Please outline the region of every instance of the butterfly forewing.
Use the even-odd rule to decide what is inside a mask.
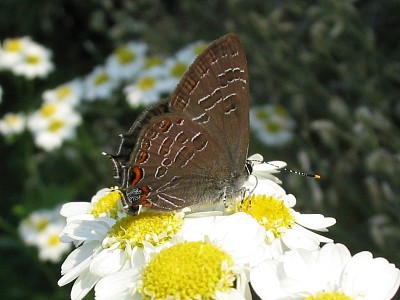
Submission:
[[[236,35],[230,34],[211,44],[195,61],[184,76],[168,102],[168,111],[164,111],[165,103],[159,113],[155,114],[148,118],[148,111],[143,123],[136,121],[130,130],[130,137],[138,137],[128,162],[124,165],[125,156],[119,160],[124,179],[126,194],[137,196],[127,198],[127,204],[134,208],[140,205],[145,205],[161,209],[172,210],[207,201],[215,201],[223,197],[236,195],[248,175],[245,167],[249,140],[249,97],[247,65],[244,51],[240,41]],[[126,147],[122,147],[125,152],[133,143],[129,143]]]
[[[247,155],[248,147],[249,125],[249,83],[246,58],[243,47],[238,37],[233,34],[229,34],[210,45],[196,60],[182,79],[172,96],[170,102],[171,110],[181,112],[190,117],[194,123],[200,124],[210,132],[217,137],[216,142],[222,147],[233,163],[244,165]]]

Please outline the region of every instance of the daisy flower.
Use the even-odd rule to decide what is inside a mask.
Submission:
[[[317,214],[301,214],[293,209],[296,203],[296,199],[294,195],[286,193],[284,189],[276,183],[271,172],[276,172],[279,167],[285,167],[285,162],[271,162],[269,163],[259,163],[253,166],[253,174],[245,185],[246,189],[250,191],[251,195],[237,205],[237,209],[247,213],[257,220],[265,229],[265,239],[267,244],[271,246],[274,257],[279,257],[281,254],[290,249],[305,249],[311,251],[317,250],[321,242],[327,243],[333,241],[312,231],[326,232],[328,228],[336,223],[336,219]]]
[[[119,192],[115,190],[102,190],[92,199],[92,203],[78,203],[75,208],[73,203],[67,203],[61,210],[61,214],[67,217],[67,223],[61,235],[61,241],[72,241],[78,246],[67,258],[63,264],[61,270],[62,276],[58,283],[61,287],[75,280],[71,293],[71,299],[82,299],[96,284],[103,277],[128,268],[140,268],[152,253],[159,251],[169,245],[182,226],[184,213],[173,212],[162,214],[153,214],[144,212],[136,216],[128,215],[120,213],[122,206]]]
[[[84,81],[84,99],[91,101],[97,99],[101,99],[103,100],[109,98],[114,90],[118,86],[118,81],[112,75],[108,70],[108,69],[102,66],[96,66],[90,74],[87,75]]]
[[[39,250],[39,259],[43,261],[50,261],[54,263],[60,262],[64,254],[70,251],[72,244],[68,243],[61,242],[59,236],[61,232],[65,225],[65,220],[64,223],[52,224],[48,225],[38,237],[37,236],[36,244]]]
[[[197,41],[190,44],[189,44],[180,50],[176,53],[175,58],[179,61],[184,61],[188,63],[192,63],[196,57],[197,57],[206,49],[208,45],[206,42],[202,41]]]
[[[374,258],[370,252],[364,251],[352,256],[349,251],[344,245],[331,243],[325,245],[317,251],[311,252],[301,249],[288,251],[277,261],[267,261],[259,265],[252,270],[250,275],[251,283],[256,293],[263,299],[297,299],[316,300],[320,299],[367,300],[389,300],[394,296],[400,285],[400,270],[383,258]]]
[[[22,132],[25,128],[26,119],[24,115],[21,113],[6,113],[8,114],[4,115],[2,119],[0,119],[0,132],[5,136],[9,136],[18,134]]]
[[[83,89],[83,85],[81,80],[75,78],[75,80],[63,84],[55,88],[50,90],[46,90],[42,95],[44,102],[49,103],[55,102],[64,103],[72,106],[76,106],[80,101],[82,97]]]
[[[229,216],[218,216],[199,218],[185,218],[183,227],[179,234],[183,241],[179,240],[169,247],[153,254],[143,268],[130,268],[101,279],[95,288],[96,299],[134,298],[175,299],[251,299],[247,282],[248,282],[246,272],[249,266],[257,264],[266,257],[263,231],[260,225],[249,216],[243,213],[239,213]]]
[[[51,60],[52,55],[51,51],[40,45],[34,42],[29,39],[25,39],[21,44],[22,49],[19,52],[19,58],[10,68],[13,73],[17,75],[21,75],[27,77],[25,78],[32,79],[38,77],[44,78],[55,68]]]
[[[28,128],[33,133],[36,145],[41,148],[47,151],[50,151],[60,147],[65,140],[69,140],[75,137],[76,132],[76,128],[81,122],[81,117],[71,106],[54,102],[55,103],[43,103],[40,109],[32,114],[28,119]]]
[[[142,69],[144,64],[146,53],[148,48],[146,44],[138,42],[131,41],[126,44],[119,47],[107,58],[106,63],[106,70],[110,73],[112,77],[118,80],[135,78]]]
[[[124,88],[128,104],[132,107],[135,108],[141,105],[148,106],[158,102],[160,99],[162,94],[168,91],[168,87],[162,76],[163,76],[162,71],[158,68],[152,68],[143,73],[134,83],[129,85]]]
[[[6,69],[10,70],[13,66],[22,61],[23,53],[24,49],[26,49],[29,45],[34,43],[30,37],[24,37],[20,38],[9,38],[4,41],[2,46],[0,49],[0,68]]]
[[[65,219],[59,215],[59,206],[52,210],[39,210],[32,213],[20,223],[18,230],[23,241],[28,245],[37,247],[39,251],[39,259],[43,261],[59,262],[63,255],[71,249],[71,244],[67,243],[60,243],[59,234],[60,234],[65,225]]]
[[[288,114],[284,107],[279,105],[263,105],[265,106],[254,107],[250,109],[251,127],[258,137],[260,141],[267,145],[271,146],[279,146],[288,143],[292,139],[293,135],[293,129],[295,125],[294,121]]]

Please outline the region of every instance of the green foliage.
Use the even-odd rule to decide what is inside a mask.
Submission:
[[[3,100],[0,106],[1,116],[10,111],[28,111],[40,107],[42,92],[86,73],[99,63],[119,44],[134,39],[147,42],[152,53],[168,56],[186,44],[201,39],[209,42],[228,32],[237,32],[245,45],[249,66],[252,104],[274,103],[283,105],[296,122],[295,137],[289,144],[279,147],[265,147],[253,137],[251,141],[251,153],[260,152],[266,160],[284,160],[294,169],[318,172],[322,177],[321,181],[283,174],[284,189],[296,196],[301,212],[321,213],[338,219],[329,236],[348,246],[353,253],[366,249],[379,256],[384,256],[399,267],[400,225],[400,112],[399,15],[399,1],[366,1],[354,2],[345,0],[299,1],[157,1],[153,0],[125,1],[79,1],[75,0],[37,1],[3,1],[0,5],[0,38],[30,36],[53,51],[56,70],[46,79],[28,80],[0,72],[0,83],[3,89]],[[88,201],[99,188],[114,185],[111,163],[100,152],[114,152],[119,139],[117,135],[127,130],[138,114],[128,107],[121,95],[114,95],[110,100],[79,107],[84,121],[79,130],[77,139],[66,143],[59,149],[49,153],[36,148],[30,135],[25,133],[11,140],[0,139],[1,171],[0,221],[1,226],[0,249],[2,260],[0,275],[3,299],[66,299],[70,288],[57,288],[59,266],[39,262],[33,248],[26,248],[18,239],[15,229],[22,218],[37,208],[49,208],[66,201]]]

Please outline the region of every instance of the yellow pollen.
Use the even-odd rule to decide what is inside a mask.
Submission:
[[[155,78],[151,77],[143,77],[145,78],[141,78],[138,82],[139,89],[144,91],[149,90],[155,86],[156,80]]]
[[[30,55],[25,58],[25,59],[28,64],[35,65],[39,64],[41,62],[41,58],[38,56]]]
[[[265,110],[264,109],[261,109],[257,110],[255,114],[258,119],[262,120],[266,120],[270,118],[270,114]]]
[[[9,52],[17,52],[21,51],[22,44],[20,39],[8,39],[4,44],[4,49]]]
[[[48,103],[41,106],[40,112],[43,116],[48,117],[52,115],[56,112],[57,108],[56,104]]]
[[[117,221],[111,229],[108,234],[111,243],[118,241],[122,242],[120,247],[124,248],[126,244],[130,244],[132,248],[136,246],[143,247],[143,242],[148,242],[155,246],[163,243],[171,239],[173,235],[177,233],[181,229],[183,222],[182,215],[174,212],[162,213],[141,212],[140,214],[135,216],[129,215]]]
[[[117,49],[116,48],[115,55],[116,55],[119,62],[119,63],[123,65],[128,64],[136,59],[136,54],[131,50],[130,50],[124,46],[122,46]]]
[[[278,199],[273,196],[259,195],[254,195],[249,199],[247,197],[241,205],[241,210],[249,214],[255,218],[265,229],[273,233],[276,238],[280,236],[295,223],[295,219],[290,210],[284,203],[281,199]]]
[[[197,56],[199,55],[206,49],[207,45],[205,44],[199,44],[201,45],[197,45],[194,50],[195,55]]]
[[[60,242],[59,235],[55,234],[54,234],[50,235],[50,236],[48,240],[48,245],[51,246],[55,246],[59,244]]]
[[[65,124],[65,122],[61,120],[52,120],[48,127],[48,130],[52,132],[56,132],[63,128]]]
[[[101,198],[96,202],[91,211],[91,212],[96,218],[100,216],[105,213],[111,217],[111,218],[115,218],[117,217],[118,209],[118,200],[120,200],[121,196],[119,192],[117,191],[112,191]]]
[[[188,67],[187,64],[186,64],[182,62],[177,62],[173,67],[171,70],[171,75],[176,78],[179,78],[184,74]]]
[[[155,256],[151,260],[142,273],[142,281],[139,289],[144,299],[215,299],[215,295],[217,291],[226,292],[233,286],[236,277],[232,270],[233,262],[231,256],[212,244],[201,242],[184,242],[163,250]]]
[[[18,123],[20,119],[17,115],[10,113],[6,115],[4,119],[6,124],[13,125],[18,124]]]
[[[266,130],[271,133],[276,133],[282,130],[282,128],[281,124],[277,123],[278,122],[269,121],[266,125]]]
[[[36,227],[39,232],[44,230],[48,225],[49,224],[49,220],[45,219],[41,219],[36,225]]]
[[[98,74],[94,79],[94,84],[97,85],[101,85],[109,81],[110,79],[109,75],[105,72],[102,72]]]
[[[149,69],[155,66],[160,66],[162,64],[163,60],[158,56],[153,56],[148,58],[147,58],[144,65],[145,67],[145,69]]]
[[[72,91],[71,87],[66,85],[67,86],[62,86],[58,88],[57,88],[56,92],[57,96],[59,99],[63,99],[67,97],[71,96],[72,92]]]
[[[304,298],[304,300],[352,300],[354,299],[340,292],[334,291],[332,292],[319,292],[315,295]]]
[[[275,115],[276,113],[279,117],[283,118],[287,118],[288,116],[287,117],[287,112],[285,108],[284,107],[280,105],[276,105],[274,108]]]

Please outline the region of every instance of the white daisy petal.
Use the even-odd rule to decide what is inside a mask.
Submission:
[[[326,232],[327,231],[326,227],[330,227],[336,223],[336,219],[330,217],[326,217],[320,214],[301,214],[297,212],[295,212],[296,222],[304,227],[315,230],[320,231]]]
[[[78,278],[74,283],[71,290],[70,297],[71,295],[71,300],[80,300],[84,298],[90,291],[94,286],[99,279],[94,276],[88,272],[84,273],[80,276]]]
[[[108,275],[112,274],[120,270],[122,265],[124,264],[126,254],[124,250],[120,249],[108,248],[110,249],[105,249],[95,256],[92,261],[90,265],[90,272],[100,277],[104,277]]]

